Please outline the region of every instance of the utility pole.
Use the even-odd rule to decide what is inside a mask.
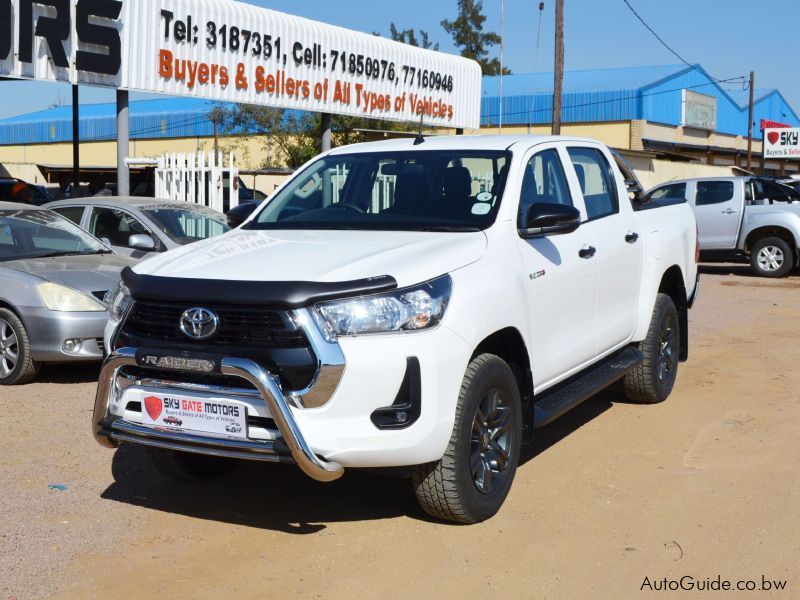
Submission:
[[[747,164],[747,170],[752,172],[752,148],[754,120],[754,90],[755,76],[754,71],[751,71],[749,81],[749,96],[748,129]]]
[[[504,59],[504,0],[501,0],[500,5],[501,10],[500,21],[500,26],[501,30],[500,37],[500,77],[499,81],[500,89],[499,118],[499,132],[502,133],[503,121],[503,81]]]
[[[72,139],[73,161],[72,179],[73,183],[74,196],[77,197],[80,187],[80,156],[79,103],[79,86],[73,83],[72,88]]]
[[[213,119],[214,131],[214,149],[215,157],[218,152],[219,140],[219,114],[215,110]]]
[[[563,16],[564,0],[556,0],[555,17],[555,64],[553,102],[552,125],[552,135],[560,135],[561,131],[562,98],[564,65],[564,57]]]

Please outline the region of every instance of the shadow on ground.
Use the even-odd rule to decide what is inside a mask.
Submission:
[[[701,264],[698,268],[701,275],[722,275],[726,276],[731,275],[740,276],[753,279],[769,279],[760,277],[755,275],[748,264],[730,264],[715,263],[713,264]],[[796,277],[800,275],[800,270],[795,269],[789,273],[789,277]]]
[[[46,364],[42,366],[35,380],[36,383],[73,384],[78,383],[95,383],[98,381],[100,369],[100,362],[96,363]]]
[[[297,534],[315,534],[327,528],[325,523],[390,519],[403,516],[433,522],[417,505],[410,482],[407,478],[381,475],[369,472],[350,470],[339,480],[325,485],[311,480],[294,467],[243,461],[231,472],[218,479],[205,482],[176,482],[161,475],[151,463],[145,448],[133,445],[123,445],[116,452],[112,465],[113,482],[101,495],[105,499],[165,512],[221,522]],[[609,409],[622,395],[613,387],[584,403],[552,424],[537,431],[532,445],[523,448],[520,466],[546,451],[593,419]],[[517,476],[524,476],[524,468]]]

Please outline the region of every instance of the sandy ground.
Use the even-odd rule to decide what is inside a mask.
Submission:
[[[753,580],[760,590],[763,579],[788,581],[785,592],[733,592],[734,597],[800,598],[800,344],[800,275],[779,282],[750,278],[744,268],[705,268],[701,298],[691,316],[691,358],[681,368],[675,393],[661,406],[622,404],[618,391],[608,390],[537,434],[536,443],[526,451],[509,499],[498,516],[486,523],[467,527],[431,522],[416,506],[407,481],[352,472],[334,484],[315,484],[291,469],[247,464],[212,484],[177,484],[158,476],[135,447],[112,452],[95,445],[88,429],[97,368],[51,368],[43,371],[37,384],[0,391],[0,600],[54,596],[72,598],[180,597],[427,598],[646,598],[666,578]]]

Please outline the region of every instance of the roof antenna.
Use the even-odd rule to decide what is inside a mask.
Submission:
[[[419,145],[425,142],[425,139],[423,135],[423,125],[424,111],[420,115],[419,131],[417,136],[414,141],[413,145]]]

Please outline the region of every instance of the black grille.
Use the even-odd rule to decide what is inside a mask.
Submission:
[[[215,335],[199,343],[206,348],[217,346],[248,348],[308,348],[308,342],[303,332],[294,325],[285,311],[273,310],[256,307],[202,305],[219,316],[219,326]],[[180,320],[183,313],[194,305],[175,303],[137,301],[125,325],[126,333],[156,341],[199,345],[187,337],[180,329]]]
[[[317,367],[316,358],[302,329],[297,327],[285,310],[252,306],[191,303],[187,301],[168,302],[137,299],[115,342],[115,348],[126,346],[156,350],[211,354],[219,357],[230,356],[252,359],[271,372],[278,375],[286,390],[301,390],[312,382]],[[200,341],[191,340],[180,330],[180,318],[186,310],[198,306],[211,310],[219,317],[219,326],[216,333],[210,338]],[[197,374],[181,373],[182,380],[197,380],[207,377]],[[237,377],[238,387],[247,387]],[[230,385],[236,382],[226,381],[223,385]]]

